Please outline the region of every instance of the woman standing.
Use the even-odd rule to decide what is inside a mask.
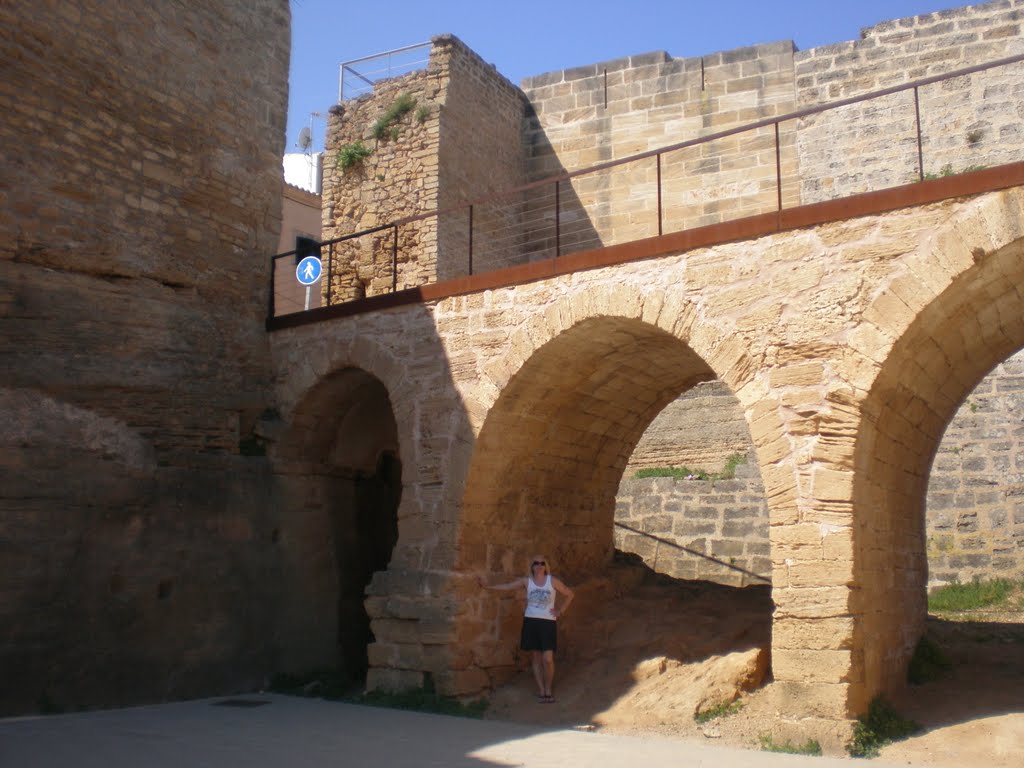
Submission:
[[[537,555],[532,558],[528,575],[503,584],[488,585],[478,576],[478,582],[482,588],[490,590],[511,590],[524,587],[527,602],[522,626],[520,646],[522,650],[531,652],[533,673],[538,687],[538,700],[542,703],[554,703],[553,687],[554,669],[554,656],[557,645],[557,618],[563,614],[574,598],[574,592],[559,579],[551,575],[544,555]],[[556,591],[567,598],[560,607],[556,607]]]

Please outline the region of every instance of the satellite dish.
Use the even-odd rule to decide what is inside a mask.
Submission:
[[[308,127],[303,127],[298,137],[297,146],[304,150],[308,149],[312,143],[311,129]]]

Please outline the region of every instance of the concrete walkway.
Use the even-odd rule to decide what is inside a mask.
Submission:
[[[528,766],[532,768],[713,768],[774,768],[804,765],[815,768],[851,768],[859,763],[845,759],[802,757],[716,747],[665,738],[640,738],[572,730],[546,730],[514,723],[464,719],[269,694],[254,694],[225,699],[211,699],[146,707],[65,715],[0,719],[0,765],[4,768],[131,768],[235,767],[266,768],[272,766],[329,768],[333,766],[483,768],[490,766]],[[886,768],[885,764],[871,761],[870,768]]]

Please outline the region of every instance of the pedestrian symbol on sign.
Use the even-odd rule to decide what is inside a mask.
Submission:
[[[316,282],[320,279],[322,272],[322,265],[320,259],[315,256],[307,256],[300,261],[296,268],[296,276],[298,281],[302,284],[308,286]]]

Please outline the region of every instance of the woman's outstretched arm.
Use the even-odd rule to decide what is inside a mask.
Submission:
[[[480,587],[487,590],[501,591],[510,590],[524,587],[525,577],[521,577],[509,582],[501,584],[489,585],[484,581],[482,577],[478,576],[477,581]]]

